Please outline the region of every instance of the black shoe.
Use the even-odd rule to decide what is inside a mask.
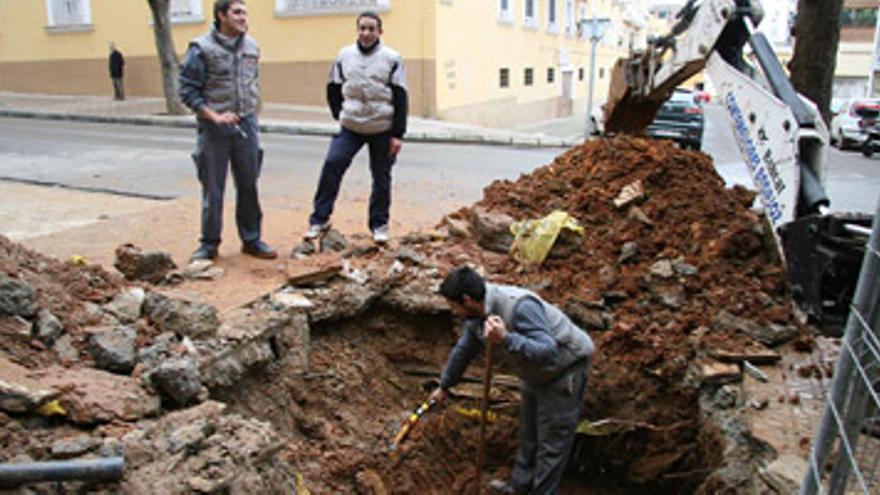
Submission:
[[[218,258],[218,252],[217,248],[206,244],[201,244],[198,249],[194,251],[191,257],[191,260],[212,260]]]
[[[274,259],[278,257],[277,252],[272,249],[268,244],[261,240],[259,240],[242,245],[242,253],[263,259]]]

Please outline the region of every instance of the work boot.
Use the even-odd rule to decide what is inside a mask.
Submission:
[[[218,251],[216,247],[208,244],[201,244],[193,253],[191,257],[191,261],[200,260],[212,260],[218,258]]]
[[[311,224],[307,232],[302,236],[306,240],[313,240],[325,235],[329,230],[332,224],[328,223],[316,224]]]
[[[387,243],[390,239],[388,224],[377,227],[372,230],[372,234],[373,240],[376,244],[383,244]]]
[[[262,259],[274,259],[278,257],[277,252],[272,249],[268,244],[261,240],[258,240],[253,242],[247,243],[242,246],[242,253]]]

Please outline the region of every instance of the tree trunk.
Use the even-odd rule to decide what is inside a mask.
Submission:
[[[797,17],[795,28],[795,44],[792,58],[789,66],[792,83],[797,90],[816,104],[825,122],[830,122],[830,105],[840,33],[841,15],[843,0],[798,0]]]
[[[188,113],[188,109],[180,102],[178,94],[179,84],[178,80],[180,63],[175,50],[171,33],[170,10],[170,0],[147,0],[151,10],[153,19],[154,37],[161,68],[163,83],[163,89],[166,101],[166,108],[169,115],[182,115]]]

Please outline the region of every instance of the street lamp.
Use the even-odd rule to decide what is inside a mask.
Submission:
[[[590,37],[591,45],[589,84],[586,120],[585,139],[589,139],[593,130],[592,115],[594,84],[596,48],[597,43],[601,40],[606,30],[611,24],[610,18],[597,18],[594,11],[592,17],[581,19],[579,23],[584,35]]]

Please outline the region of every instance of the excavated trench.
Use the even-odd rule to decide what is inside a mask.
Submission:
[[[214,396],[230,405],[232,411],[271,422],[285,437],[286,447],[280,456],[298,469],[311,493],[471,493],[478,446],[482,358],[473,363],[463,384],[455,388],[452,402],[424,417],[395,451],[390,445],[404,419],[433,391],[448,353],[457,338],[456,324],[449,315],[412,315],[388,308],[375,308],[353,318],[319,325],[311,329],[308,372],[273,365],[227,389],[213,391]],[[653,389],[633,375],[635,389],[590,391],[584,405],[586,418],[602,418],[602,402],[616,410],[626,403],[651,407],[664,422],[656,425],[636,421],[613,425],[608,431],[595,436],[579,435],[562,493],[584,494],[691,493],[719,463],[722,441],[714,428],[702,423],[695,391]],[[496,375],[490,401],[493,420],[488,429],[484,480],[507,477],[514,458],[519,400],[516,381],[509,376]]]
[[[0,315],[0,358],[35,371],[65,363],[61,376],[75,381],[60,399],[69,417],[93,437],[82,450],[124,448],[129,464],[123,486],[105,492],[137,492],[149,483],[207,493],[278,491],[292,477],[313,493],[466,493],[473,488],[479,434],[478,401],[481,396],[482,360],[472,363],[466,382],[455,388],[452,403],[425,416],[396,451],[389,448],[401,424],[432,390],[459,330],[435,290],[447,269],[467,263],[479,268],[490,281],[528,287],[562,309],[594,338],[596,346],[579,432],[562,493],[614,494],[753,493],[757,461],[769,454],[750,434],[738,388],[740,360],[780,358],[771,348],[796,338],[800,347],[810,348],[810,330],[794,316],[781,265],[762,234],[760,217],[749,210],[755,195],[741,188],[727,189],[706,155],[643,139],[620,138],[587,142],[516,181],[497,181],[486,188],[482,201],[444,217],[436,232],[398,238],[390,249],[352,247],[333,262],[344,266],[318,282],[287,288],[217,319],[216,309],[177,301],[129,287],[100,269],[49,260],[0,238],[0,286],[33,286],[22,317]],[[518,381],[495,369],[484,481],[508,476],[516,447]],[[584,226],[584,235],[560,239],[543,264],[522,263],[510,257],[510,221],[541,218],[555,210],[567,212]],[[89,357],[93,335],[126,320],[138,330],[130,345],[138,351],[137,367],[124,377],[102,372],[103,388],[92,392],[96,401],[73,410],[79,396],[90,396],[97,358]],[[204,401],[199,387],[162,416],[156,396],[127,394],[118,383],[143,392],[144,372],[189,359],[215,401]],[[0,414],[0,453],[5,461],[24,451],[34,460],[50,456],[61,433]],[[63,338],[53,334],[36,313],[37,307],[55,314],[66,329]],[[121,311],[125,297],[141,291],[131,314]],[[275,303],[302,299],[313,305],[306,310]],[[176,389],[164,398],[179,399]],[[116,389],[120,398],[105,397]]]

